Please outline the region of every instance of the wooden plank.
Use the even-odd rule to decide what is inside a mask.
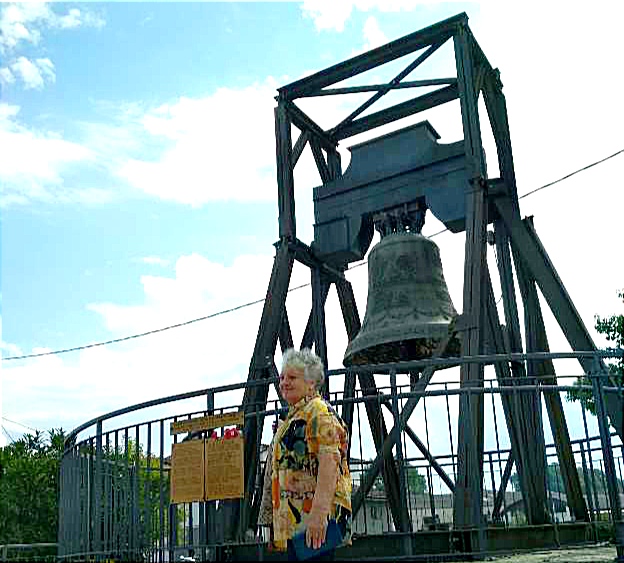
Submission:
[[[361,479],[361,484],[357,491],[352,495],[352,511],[354,518],[362,505],[365,497],[371,489],[382,467],[382,463],[389,457],[392,458],[392,450],[399,434],[408,422],[417,405],[420,400],[421,396],[415,396],[408,399],[403,408],[400,415],[399,425],[394,425],[390,432],[384,440],[381,448],[377,447],[377,456]],[[423,372],[421,377],[415,384],[410,392],[417,393],[424,390],[436,371],[436,367],[427,367]],[[438,344],[433,354],[433,358],[439,357],[443,355],[453,335],[450,334]]]
[[[312,249],[307,245],[298,239],[289,242],[289,246],[294,255],[297,260],[310,268],[320,268],[324,276],[331,282],[336,282],[346,279],[343,272],[331,266],[317,257]]]
[[[315,337],[314,312],[314,308],[312,306],[302,339],[300,348],[311,348],[314,342]],[[320,296],[323,308],[327,298],[330,286],[329,282],[325,280],[322,280],[321,287],[321,296]]]
[[[375,128],[454,100],[458,98],[458,86],[455,84],[434,91],[391,107],[368,115],[355,120],[345,127],[335,134],[336,142]]]
[[[517,190],[511,141],[508,120],[505,97],[502,91],[502,86],[497,72],[492,71],[484,77],[483,94],[485,106],[487,111],[497,149],[497,156],[500,175],[503,180],[503,185],[511,197],[517,209]]]
[[[278,246],[270,279],[249,371],[248,381],[254,381],[272,376],[273,360],[277,344],[278,335],[283,318],[283,314],[294,261],[294,257],[287,242],[281,242]],[[245,443],[245,462],[247,474],[245,491],[249,501],[230,508],[232,521],[228,523],[228,529],[237,531],[238,535],[244,534],[249,524],[251,500],[255,489],[254,479],[258,460],[256,455],[258,422],[256,416],[246,416],[244,429]],[[246,415],[255,413],[266,409],[269,385],[246,387],[243,399],[242,408]]]
[[[546,452],[539,395],[523,393],[501,393],[501,399],[512,447],[512,453],[515,460],[528,522],[531,525],[540,525],[550,523],[547,495],[545,466]],[[486,292],[487,319],[486,328],[490,345],[489,353],[505,353],[510,352],[506,348],[499,320],[490,279],[488,273]],[[499,362],[494,365],[499,385],[509,387],[515,384],[529,384],[525,377],[511,377],[508,362]]]
[[[293,339],[288,316],[286,306],[284,306],[283,317],[278,336],[282,353],[284,353],[286,350],[294,347]]]
[[[303,131],[299,136],[293,148],[291,160],[293,169],[296,165],[302,153],[310,138],[310,134],[309,131]]]
[[[330,134],[326,132],[318,125],[302,110],[292,102],[286,102],[285,107],[287,108],[288,114],[293,124],[297,126],[301,131],[307,131],[310,135],[310,140],[314,139],[318,141],[322,148],[326,150],[333,150],[336,146],[337,142]]]
[[[312,311],[314,331],[315,352],[321,358],[326,374],[328,369],[327,360],[326,326],[325,319],[325,304],[331,284],[322,278],[319,268],[313,268],[311,272],[312,296]],[[326,376],[323,387],[322,392],[325,399],[329,399],[329,381]]]
[[[428,46],[451,36],[460,24],[467,23],[468,19],[466,14],[462,13],[367,52],[347,60],[283,87],[278,90],[281,97],[285,99],[293,99],[311,94],[331,85],[381,65]]]
[[[498,492],[496,496],[492,512],[492,520],[495,521],[499,519],[500,515],[500,511],[505,499],[505,494],[509,480],[510,479],[514,463],[513,457],[511,453],[507,459]]]
[[[406,424],[404,430],[418,449],[429,462],[431,466],[444,482],[453,494],[455,490],[455,484],[443,468],[429,451],[424,443],[420,440],[411,427]]]
[[[409,81],[404,81],[391,85],[386,83],[382,84],[376,84],[361,86],[357,86],[338,88],[328,88],[310,94],[306,97],[313,97],[356,93],[375,92],[384,89],[392,90],[413,88],[431,86],[451,85],[456,84],[456,78],[445,78],[429,79]]]
[[[444,41],[432,44],[425,52],[422,53],[411,63],[390,81],[387,85],[383,86],[369,99],[357,108],[335,127],[331,130],[335,133],[339,131],[367,109],[387,93],[404,78],[440,48]]]
[[[514,252],[520,256],[537,283],[548,304],[573,350],[578,351],[589,351],[597,349],[557,272],[539,238],[532,227],[514,213],[512,203],[508,197],[501,196],[493,200],[509,232]],[[624,433],[624,422],[621,415],[624,407],[624,398],[610,392],[605,399],[611,424],[622,440]],[[586,373],[591,373],[593,368],[593,358],[580,356],[579,360]]]
[[[245,418],[243,410],[238,412],[227,413],[216,415],[210,415],[171,423],[170,430],[170,435],[189,432],[193,432],[227,426],[242,425]]]
[[[336,149],[328,151],[327,156],[327,160],[330,176],[332,180],[337,178],[342,175],[341,159],[340,154]]]
[[[292,157],[291,124],[285,105],[280,104],[275,110],[276,160],[277,170],[279,225],[279,238],[296,238],[296,228],[294,182]]]
[[[360,319],[351,283],[346,280],[341,282],[336,282],[336,288],[349,343],[356,337],[360,330],[361,326]],[[345,374],[344,389],[343,395],[345,399],[350,399],[355,397],[356,376],[355,372],[350,371]],[[354,403],[344,403],[342,409],[342,417],[347,427],[350,437],[352,433],[352,428],[354,408]],[[350,438],[349,443],[349,457],[352,440]]]
[[[589,515],[582,491],[560,394],[556,391],[544,391],[544,399],[549,419],[567,499],[567,504],[577,521],[589,521]],[[525,327],[527,347],[527,352],[549,352],[550,349],[539,302],[535,281],[528,272],[520,257],[516,256],[516,270],[526,310],[525,319]],[[540,383],[548,385],[557,385],[554,363],[550,360],[528,362],[529,376],[539,377]]]
[[[466,200],[466,234],[463,301],[464,305],[463,315],[478,321],[462,333],[462,356],[480,355],[483,350],[483,318],[484,312],[483,285],[486,266],[486,243],[487,209],[484,189],[486,173],[481,141],[476,93],[474,85],[474,72],[465,24],[454,35],[455,56],[466,154],[471,168],[471,184],[468,189]],[[484,403],[482,394],[463,393],[460,397],[458,428],[458,461],[454,508],[454,527],[479,529],[471,549],[480,550],[483,546],[482,492],[483,484],[483,433]],[[483,387],[483,366],[478,364],[462,364],[460,371],[460,387],[467,391],[473,387]]]
[[[328,183],[331,179],[331,175],[326,161],[321,148],[320,144],[316,138],[312,138],[310,142],[312,151],[317,168],[323,184]]]

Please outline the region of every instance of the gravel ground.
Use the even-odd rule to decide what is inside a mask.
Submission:
[[[616,549],[612,546],[605,545],[600,546],[565,548],[554,550],[535,552],[528,554],[522,554],[507,556],[500,556],[488,558],[485,561],[493,561],[497,563],[591,563],[614,562],[616,558]]]

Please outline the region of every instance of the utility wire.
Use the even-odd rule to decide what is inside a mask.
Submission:
[[[624,149],[621,149],[613,154],[568,174],[556,180],[533,190],[522,195],[517,199],[522,199],[539,191],[549,187],[569,178],[579,173],[611,159],[620,154],[624,153]]]
[[[4,426],[3,424],[1,427],[4,433],[14,445],[15,441],[11,435],[8,432]]]
[[[225,314],[233,312],[256,304],[263,303],[266,299],[261,299],[239,305],[235,307],[217,312],[209,315],[145,332],[128,336],[71,348],[39,353],[3,358],[4,361],[26,359],[45,356],[62,354],[121,342],[146,336],[189,325]],[[290,292],[309,286],[311,284],[307,283],[287,290]]]
[[[3,416],[2,415],[2,419],[13,424],[15,424],[23,427],[37,432],[41,432],[42,431],[38,429],[24,424],[7,418]]]
[[[46,352],[16,356],[12,356],[2,359],[6,361],[19,360],[61,354],[93,348],[131,340],[200,322],[206,320],[264,302],[266,299],[260,299],[228,309],[224,310],[205,316],[168,326],[120,338],[64,349]],[[558,179],[519,196],[518,199],[522,199],[537,192],[557,184],[577,174],[609,160],[620,154],[624,153],[624,148],[612,154],[572,172]],[[288,290],[289,293],[311,285],[310,283],[306,283]],[[349,271],[367,264],[366,260],[347,269]],[[429,236],[428,238],[432,238],[449,230],[450,229],[444,229]]]

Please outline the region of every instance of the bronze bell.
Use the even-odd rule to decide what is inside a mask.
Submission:
[[[369,281],[366,312],[360,331],[347,348],[343,362],[344,366],[396,362],[429,358],[441,339],[447,335],[457,314],[452,302],[444,279],[438,246],[429,239],[414,232],[396,232],[387,235],[371,250],[368,260],[368,277]],[[459,341],[453,337],[445,355],[459,355]]]

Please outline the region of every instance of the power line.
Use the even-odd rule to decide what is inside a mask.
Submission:
[[[15,443],[15,441],[12,437],[8,432],[4,426],[3,424],[2,427],[1,425],[2,430],[9,439],[12,442],[10,443]]]
[[[2,359],[6,361],[19,360],[61,354],[93,348],[131,340],[185,326],[206,320],[264,302],[266,299],[260,299],[208,315],[183,322],[144,332],[115,339],[69,348],[39,353],[16,356],[12,356]],[[537,188],[518,197],[518,199],[522,199],[537,192],[557,184],[577,174],[611,159],[620,154],[624,153],[624,149],[622,149],[606,157],[574,171],[554,181]],[[288,293],[310,286],[310,283],[306,283],[288,290]],[[360,263],[348,268],[349,271],[367,264],[366,259]],[[446,228],[427,237],[432,238],[449,230],[450,229]]]
[[[16,421],[14,421],[3,416],[2,415],[2,419],[13,424],[15,424],[23,427],[37,432],[41,432],[39,429],[32,427]]]
[[[539,191],[549,187],[558,183],[575,175],[579,173],[611,159],[620,154],[624,153],[624,149],[621,149],[613,154],[568,174],[554,181],[544,185],[529,192],[519,197],[518,199],[522,199]]]
[[[122,342],[178,328],[236,311],[256,304],[263,303],[266,299],[260,299],[198,318],[141,333],[115,339],[64,349],[46,352],[3,358],[4,361],[26,359],[72,352]],[[288,293],[311,285],[308,283],[289,289]]]

